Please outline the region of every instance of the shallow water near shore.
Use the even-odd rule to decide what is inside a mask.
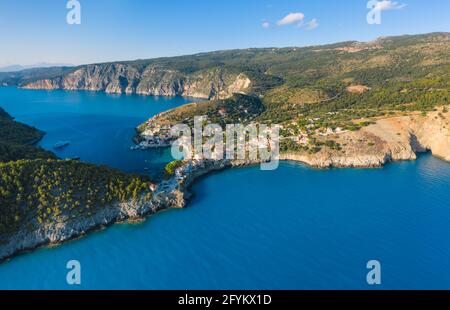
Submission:
[[[283,162],[277,171],[260,171],[258,167],[234,169],[212,174],[202,179],[193,186],[194,198],[187,209],[165,211],[140,224],[117,225],[55,248],[45,249],[22,255],[0,265],[0,288],[7,289],[243,289],[370,289],[366,281],[368,260],[380,260],[382,268],[382,289],[450,289],[450,191],[450,165],[426,153],[416,161],[391,164],[382,169],[342,169],[316,170],[297,163]],[[182,98],[150,98],[134,96],[111,96],[96,93],[27,91],[0,87],[0,106],[21,121],[49,132],[40,144],[49,149],[59,140],[71,140],[71,145],[59,156],[80,157],[86,161],[110,165],[131,172],[141,172],[144,167],[161,167],[170,155],[129,151],[134,127],[152,115],[185,102]],[[66,284],[66,262],[79,259],[82,270],[82,286],[73,287]]]

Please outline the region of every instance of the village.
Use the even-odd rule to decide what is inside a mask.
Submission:
[[[207,159],[212,160],[232,159],[243,160],[257,160],[259,156],[263,156],[265,160],[269,160],[270,156],[263,150],[268,150],[271,154],[275,155],[279,153],[279,149],[275,147],[279,139],[279,126],[267,126],[253,123],[246,126],[238,124],[228,124],[225,133],[219,126],[209,123],[207,115],[200,118],[195,118],[194,127],[192,131],[186,124],[179,127],[166,125],[161,125],[151,121],[146,124],[146,128],[140,135],[141,140],[138,145],[131,147],[132,150],[143,150],[151,148],[169,147],[174,145],[175,149],[183,148],[184,159],[201,160]],[[182,159],[178,156],[173,156],[177,159]],[[172,154],[179,153],[179,149]]]

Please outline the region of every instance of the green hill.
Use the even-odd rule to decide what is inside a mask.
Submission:
[[[438,106],[449,105],[450,99],[450,33],[433,33],[431,34],[381,38],[371,42],[347,42],[329,45],[300,48],[286,48],[254,49],[206,53],[200,55],[142,61],[138,65],[142,66],[157,63],[187,73],[205,69],[212,66],[220,66],[223,70],[247,75],[251,80],[251,86],[245,95],[233,99],[235,106],[240,106],[239,101],[253,102],[257,106],[262,105],[258,115],[253,115],[252,121],[269,124],[277,123],[283,125],[282,136],[287,137],[298,137],[306,134],[314,143],[318,130],[337,129],[355,131],[379,118],[394,115],[405,115],[415,111],[426,113],[435,110]],[[165,115],[179,121],[176,115],[184,115],[183,123],[188,116],[205,114],[205,106],[209,106],[208,115],[218,115],[219,109],[214,100],[208,104],[184,106]],[[217,123],[240,121],[238,117],[222,117]],[[286,140],[289,149],[297,150],[297,145]],[[158,122],[165,120],[158,116]],[[129,65],[137,65],[135,61]],[[145,129],[145,123],[140,129]]]
[[[33,145],[41,139],[44,133],[32,127],[14,121],[4,110],[0,108],[0,245],[3,238],[7,238],[7,234],[26,228],[31,230],[42,224],[54,225],[78,217],[89,218],[97,211],[106,206],[116,203],[145,198],[150,199],[152,194],[149,185],[150,180],[146,177],[127,174],[105,167],[101,167],[71,160],[58,160],[54,154]]]

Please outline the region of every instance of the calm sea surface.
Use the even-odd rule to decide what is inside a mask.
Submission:
[[[82,267],[82,285],[78,288],[89,289],[366,289],[367,261],[378,260],[382,266],[382,289],[450,289],[450,164],[424,154],[418,161],[391,164],[383,169],[347,169],[315,170],[298,163],[284,162],[277,171],[266,172],[254,167],[223,171],[204,178],[193,186],[195,197],[188,209],[163,212],[138,225],[117,225],[56,248],[44,249],[20,256],[0,265],[0,289],[75,289],[66,284],[66,263],[70,260],[79,260]],[[70,146],[56,153],[61,157],[80,157],[84,161],[111,166],[129,172],[149,173],[162,168],[171,159],[168,151],[129,151],[135,127],[153,115],[191,101],[187,99],[131,96],[112,96],[100,93],[55,91],[51,92],[0,88],[0,106],[19,120],[48,132],[40,145],[50,150],[57,141],[71,141]]]

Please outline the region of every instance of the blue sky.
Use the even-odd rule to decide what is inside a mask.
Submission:
[[[438,31],[450,31],[450,0],[384,0],[381,25],[369,25],[366,20],[368,0],[169,0],[78,0],[81,4],[81,25],[67,25],[66,20],[68,0],[0,0],[0,66],[15,64],[30,64],[44,62],[76,64],[190,54],[199,52],[234,48],[303,46],[352,40],[368,41],[380,36],[423,33]]]

